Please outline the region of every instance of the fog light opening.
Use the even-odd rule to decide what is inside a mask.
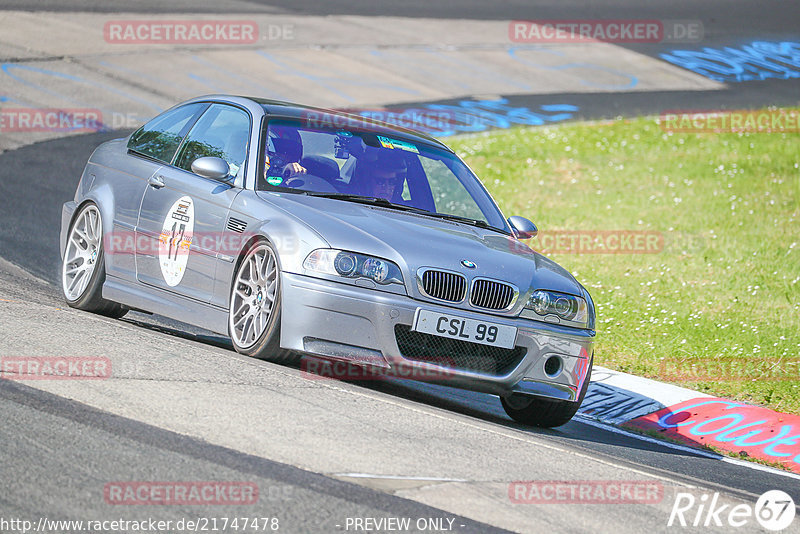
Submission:
[[[544,371],[546,375],[550,378],[556,378],[561,372],[563,368],[563,363],[561,358],[557,356],[550,356],[545,362],[544,367]]]

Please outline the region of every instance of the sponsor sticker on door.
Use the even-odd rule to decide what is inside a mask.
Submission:
[[[180,283],[185,273],[193,237],[194,217],[193,200],[188,196],[183,196],[175,202],[168,211],[163,224],[159,240],[159,262],[162,274],[167,284],[172,287]]]

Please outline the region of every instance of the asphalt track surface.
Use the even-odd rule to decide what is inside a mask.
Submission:
[[[297,461],[224,438],[224,429],[209,433],[177,430],[108,401],[108,409],[100,409],[94,396],[80,403],[76,392],[57,394],[21,383],[0,380],[0,444],[0,517],[98,518],[156,516],[160,519],[237,514],[236,508],[150,507],[147,512],[107,507],[97,489],[109,480],[247,480],[278,491],[274,499],[262,499],[258,516],[273,512],[289,532],[327,532],[339,530],[342,517],[451,517],[463,532],[499,532],[488,524],[420,503],[426,497],[397,489],[317,470],[307,456]],[[238,357],[226,340],[173,321],[137,313],[115,322],[68,310],[64,323],[41,327],[44,333],[26,332],[27,327],[61,318],[63,304],[58,287],[60,204],[73,197],[76,181],[90,152],[102,141],[126,134],[121,130],[45,141],[0,154],[0,257],[14,265],[0,263],[0,297],[18,308],[3,307],[4,329],[0,339],[0,354],[43,350],[44,344],[25,344],[25,339],[58,339],[60,330],[79,324],[88,332],[118,332],[118,325],[130,326],[119,339],[88,338],[86,351],[122,343],[148,342],[214,356],[213,360],[191,361],[210,377],[222,367],[254,366],[259,373],[299,375],[298,369]],[[550,479],[554,473],[593,473],[597,476],[658,479],[670,486],[720,492],[731,499],[751,503],[766,490],[780,488],[800,503],[800,485],[796,479],[621,434],[578,418],[557,430],[523,428],[506,417],[496,398],[431,385],[389,381],[341,384],[340,388],[361,398],[414,412],[431,430],[418,441],[453,442],[453,454],[467,450],[476,457],[497,452],[484,450],[480,441],[462,442],[460,436],[437,434],[437,425],[464,424],[490,434],[504,434],[522,443],[518,458],[520,477]],[[0,9],[22,10],[163,13],[265,13],[311,15],[383,15],[432,18],[507,19],[649,18],[702,20],[705,28],[704,46],[751,41],[755,37],[775,40],[797,35],[797,5],[790,2],[659,2],[643,6],[628,2],[491,3],[472,0],[445,2],[376,2],[359,5],[346,1],[222,2],[85,2],[70,0],[34,3],[21,0],[0,2]],[[656,112],[672,101],[679,108],[699,108],[797,104],[800,85],[791,79],[735,84],[718,91],[585,94],[559,94],[560,101],[577,105],[586,119]],[[541,508],[542,525],[553,531],[603,531],[612,524],[621,532],[636,531],[636,508],[607,509],[567,510],[576,522],[547,523],[559,515]],[[338,407],[324,407],[318,416],[320,428],[332,428],[348,418]],[[531,106],[550,102],[548,95],[509,95],[510,103]],[[665,530],[668,508],[643,517],[660,519],[653,530]],[[165,390],[190,378],[178,374],[163,376]],[[323,448],[315,452],[321,460],[345,455],[341,450]],[[660,44],[629,47],[643,54],[657,55]],[[490,466],[475,477],[482,484],[494,482]],[[538,532],[539,524],[533,521],[528,528],[511,525],[512,530]],[[379,410],[361,424],[374,425],[384,416]],[[555,451],[548,461],[541,458],[541,450],[551,446]],[[159,378],[139,375],[143,388]],[[459,509],[444,497],[440,508]],[[378,458],[393,451],[364,451]]]
[[[703,26],[702,46],[714,46],[720,43],[730,47],[749,42],[756,38],[764,40],[791,40],[797,38],[800,7],[796,2],[781,0],[705,0],[700,2],[693,0],[662,2],[637,2],[633,0],[579,0],[549,1],[515,0],[496,2],[477,0],[423,0],[356,2],[349,0],[221,0],[217,2],[197,2],[190,0],[177,0],[173,2],[112,0],[100,2],[89,0],[2,0],[0,10],[85,12],[102,13],[140,13],[144,14],[177,13],[197,14],[256,13],[305,16],[349,15],[480,20],[550,20],[625,19],[686,20],[700,21]],[[645,54],[654,55],[662,51],[666,45],[658,43],[621,45]]]
[[[562,19],[647,19],[692,19],[704,21],[709,37],[722,37],[750,32],[764,36],[797,35],[797,4],[781,0],[767,0],[756,2],[745,0],[707,0],[703,2],[688,0],[665,2],[637,2],[630,0],[566,0],[558,2],[527,0],[515,0],[499,2],[487,2],[480,0],[423,0],[356,2],[349,0],[328,0],[324,2],[309,0],[222,0],[214,2],[198,2],[191,0],[179,0],[168,2],[141,0],[134,2],[123,0],[107,0],[100,2],[89,0],[2,0],[0,9],[31,11],[79,11],[113,13],[127,12],[140,13],[278,13],[302,15],[346,15],[387,16],[491,20]]]
[[[0,503],[4,517],[46,517],[53,520],[74,518],[77,510],[85,518],[109,518],[104,502],[96,498],[98,480],[138,480],[146,472],[156,473],[159,480],[169,481],[244,480],[258,484],[262,503],[266,505],[258,516],[275,511],[285,529],[294,532],[336,531],[334,512],[355,517],[391,515],[405,517],[442,517],[440,510],[356,485],[229,449],[106,413],[50,394],[4,380],[0,385],[4,423],[0,432],[6,458],[17,458],[12,462],[4,462],[3,473],[4,488]],[[165,521],[198,516],[197,506],[156,506],[149,515]],[[461,532],[504,532],[499,529],[464,518],[456,517]],[[214,508],[214,517],[235,517],[241,514],[241,507],[230,505]],[[139,516],[124,511],[111,517],[134,519]],[[109,458],[107,462],[97,462],[98,457]],[[26,500],[17,500],[20,495],[27,495]]]

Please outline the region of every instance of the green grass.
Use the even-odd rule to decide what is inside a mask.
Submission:
[[[550,257],[572,272],[590,291],[598,308],[596,364],[659,380],[665,369],[685,371],[693,364],[696,374],[691,382],[679,380],[679,385],[792,413],[800,413],[800,156],[800,134],[764,133],[736,134],[667,134],[653,118],[597,123],[572,123],[555,127],[521,128],[449,139],[449,144],[469,163],[497,199],[505,213],[523,215],[536,222],[542,233],[555,230],[637,230],[661,232],[665,238],[663,251],[655,254],[554,254]],[[537,238],[529,243],[537,249]]]

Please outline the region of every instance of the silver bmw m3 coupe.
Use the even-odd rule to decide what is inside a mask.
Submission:
[[[155,313],[229,336],[237,352],[275,361],[305,355],[376,369],[412,369],[442,384],[500,396],[506,412],[517,422],[549,427],[565,424],[574,416],[587,390],[593,358],[595,307],[588,292],[566,270],[519,241],[536,236],[536,225],[519,216],[506,218],[476,176],[447,146],[428,136],[348,114],[270,100],[216,95],[191,99],[164,112],[127,137],[99,145],[88,161],[73,200],[63,205],[60,241],[63,293],[69,306],[118,318],[131,309]]]

